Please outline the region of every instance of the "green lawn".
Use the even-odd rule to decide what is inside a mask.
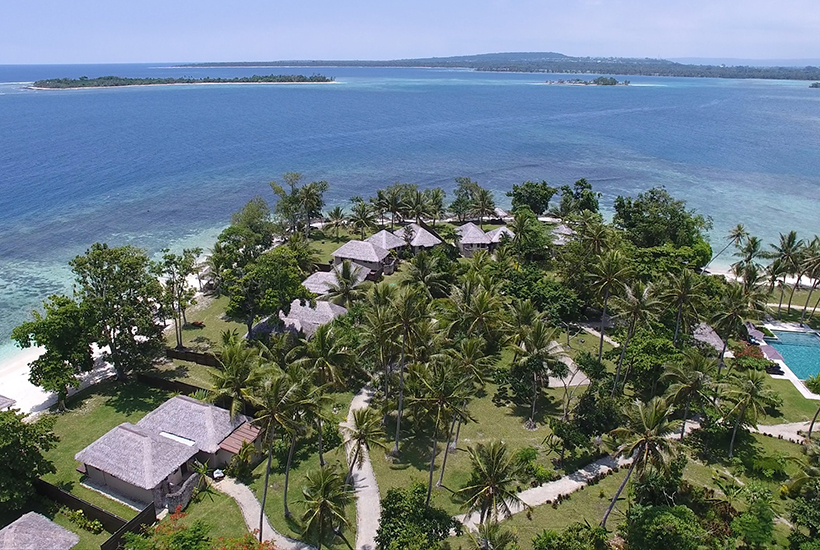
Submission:
[[[287,443],[280,445],[274,451],[265,511],[273,528],[286,536],[297,539],[301,539],[301,525],[300,518],[304,509],[301,502],[306,472],[319,468],[318,447],[314,437],[297,444],[290,476],[288,492],[288,507],[293,516],[289,519],[285,519],[283,497],[284,493],[285,469],[288,447]],[[335,425],[346,418],[349,405],[353,397],[352,393],[331,394],[332,402],[327,411],[333,415]],[[264,459],[255,469],[250,486],[261,502],[263,493],[266,464]],[[325,442],[325,462],[331,464],[337,463],[340,468],[345,468],[346,461],[342,444],[328,450]],[[355,539],[356,518],[354,501],[347,509],[347,516],[351,526],[343,533],[352,543]],[[346,548],[343,542],[337,548]]]
[[[183,344],[187,347],[198,349],[204,351],[218,347],[221,341],[221,335],[223,331],[236,330],[241,336],[247,332],[247,328],[244,324],[226,319],[224,313],[230,300],[227,296],[213,297],[207,296],[202,298],[202,302],[186,313],[188,325],[183,328]],[[170,346],[175,346],[176,342],[173,329],[171,329],[165,338]],[[206,325],[202,328],[193,327],[190,323],[198,321]]]
[[[801,310],[806,303],[809,296],[809,289],[800,289],[795,291],[792,301],[792,310],[798,309]],[[776,304],[780,301],[780,293],[779,289],[775,289],[769,296],[768,302]],[[809,312],[820,297],[820,293],[816,289],[812,294],[809,303]],[[783,297],[783,302],[784,306],[788,305],[790,288],[786,288]],[[806,279],[803,279],[805,285]]]
[[[11,514],[0,514],[0,529],[17,519],[24,514],[33,511],[38,513],[50,519],[59,525],[78,535],[80,539],[75,548],[79,550],[83,550],[88,549],[92,550],[97,548],[112,535],[104,530],[98,534],[94,534],[79,527],[73,523],[63,514],[59,512],[60,505],[54,501],[48,500],[38,495],[33,502],[29,503],[23,510],[18,510]],[[126,518],[130,519],[131,515]]]
[[[207,389],[212,388],[212,381],[210,373],[215,371],[214,368],[190,362],[182,361],[176,359],[154,364],[154,371],[149,374],[158,377],[180,381]]]
[[[777,379],[770,378],[768,382],[770,387],[779,394],[783,401],[783,403],[778,411],[770,411],[770,414],[765,417],[759,419],[759,424],[767,425],[810,421],[820,405],[820,401],[805,399],[789,380]]]
[[[135,423],[170,397],[169,393],[131,381],[124,383],[108,380],[91,387],[68,399],[67,403],[68,409],[65,413],[57,414],[54,431],[60,438],[60,442],[45,455],[54,463],[57,473],[44,476],[45,480],[125,519],[131,519],[137,512],[79,484],[82,476],[76,470],[79,464],[74,460],[74,455],[114,427],[124,422]]]
[[[209,525],[211,529],[209,533],[210,537],[215,540],[221,538],[237,538],[246,534],[248,530],[241,512],[235,501],[230,497],[214,489],[211,489],[196,496],[184,511],[186,515],[181,521],[184,525],[189,525],[195,521],[200,520]]]

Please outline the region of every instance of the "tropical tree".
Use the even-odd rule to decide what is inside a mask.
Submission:
[[[790,275],[794,275],[800,272],[800,267],[804,245],[803,239],[798,239],[796,231],[791,231],[786,234],[780,233],[778,243],[770,243],[769,247],[770,249],[764,256],[775,260],[779,263],[780,269],[778,272],[780,279],[780,304],[778,307],[778,318],[780,315],[780,311],[784,295],[786,284],[786,278]],[[790,311],[791,298],[788,306]]]
[[[387,450],[387,446],[384,441],[386,435],[379,415],[375,410],[368,407],[352,410],[352,419],[343,427],[346,437],[344,442],[349,457],[351,447],[354,453],[350,459],[346,480],[351,480],[355,465],[361,468],[366,455],[374,446]]]
[[[0,471],[0,511],[4,514],[19,514],[21,510],[35,495],[35,485],[40,476],[56,472],[54,465],[45,455],[56,445],[60,438],[52,432],[56,418],[51,415],[43,415],[35,421],[17,410],[0,411],[0,458],[3,462],[3,467]]]
[[[476,534],[470,533],[470,548],[473,550],[518,550],[518,539],[516,533],[503,527],[499,522],[492,522],[486,522],[479,525]]]
[[[407,214],[415,218],[417,224],[419,224],[422,218],[429,215],[430,211],[430,205],[429,198],[425,192],[424,192],[417,189],[410,193],[406,200]]]
[[[736,247],[746,239],[749,237],[749,233],[743,224],[738,224],[728,232],[727,237],[728,242],[718,253],[714,255],[704,267],[705,270],[712,262],[726,251],[729,247],[734,245]]]
[[[705,299],[703,291],[703,281],[695,272],[689,269],[684,269],[678,274],[670,274],[667,280],[660,290],[657,299],[668,308],[675,311],[675,325],[673,342],[677,347],[681,326],[689,327],[696,321]]]
[[[650,284],[646,284],[640,281],[636,281],[631,285],[625,286],[624,297],[618,296],[613,297],[613,303],[616,313],[615,317],[625,322],[627,326],[627,334],[621,345],[621,351],[617,365],[615,377],[613,384],[612,396],[614,396],[619,384],[621,369],[628,346],[638,327],[654,318],[657,313],[659,304],[654,295],[654,287]]]
[[[806,274],[813,282],[809,290],[801,315],[800,324],[804,322],[807,310],[813,293],[820,284],[820,237],[816,236],[806,248],[803,263],[804,269]]]
[[[402,285],[417,285],[421,288],[433,298],[441,298],[446,296],[449,285],[449,274],[442,270],[440,265],[441,263],[439,256],[422,250],[409,261],[407,267],[407,273],[405,277],[402,281]]]
[[[718,375],[724,366],[724,357],[729,339],[745,333],[745,320],[765,311],[767,294],[755,288],[747,290],[740,283],[730,283],[725,286],[716,312],[711,319],[711,323],[723,339],[724,343],[719,358]]]
[[[706,357],[695,348],[689,348],[683,352],[682,362],[668,365],[662,378],[670,383],[667,393],[670,402],[677,404],[684,404],[684,413],[681,425],[680,441],[684,440],[685,428],[692,402],[702,402],[708,399],[708,392],[713,388],[713,378],[717,363],[713,360]]]
[[[334,231],[336,240],[339,240],[339,233],[340,229],[344,228],[347,223],[347,217],[344,211],[340,206],[336,206],[327,213],[327,220],[324,226],[326,228]]]
[[[738,373],[734,373],[729,382],[724,388],[724,397],[734,404],[726,416],[730,418],[734,416],[735,420],[730,444],[728,457],[732,459],[738,428],[749,421],[755,425],[759,416],[765,416],[765,407],[776,406],[779,402],[779,396],[768,387],[767,381],[768,377],[763,372],[751,369]]]
[[[365,312],[363,325],[366,330],[362,331],[359,351],[364,355],[375,359],[377,365],[383,372],[383,392],[385,400],[389,399],[389,372],[390,366],[395,361],[399,347],[396,341],[396,326],[392,308],[385,304],[377,304],[367,308]],[[374,289],[380,286],[376,285]]]
[[[483,230],[483,221],[485,217],[492,217],[495,213],[495,203],[493,195],[490,190],[478,187],[473,195],[472,202],[472,215],[479,217],[479,225]]]
[[[351,304],[364,298],[366,293],[365,289],[361,286],[363,282],[359,272],[361,268],[357,266],[349,260],[345,259],[339,264],[334,265],[332,271],[334,278],[328,285],[326,294],[320,297],[319,300],[329,301],[337,305],[349,308]]]
[[[289,353],[292,364],[310,371],[316,372],[318,376],[317,384],[324,385],[339,386],[344,383],[346,376],[346,370],[352,359],[351,353],[340,341],[335,330],[331,324],[324,324],[317,328],[312,338],[303,340]]]
[[[465,508],[468,513],[478,512],[480,516],[480,524],[505,518],[513,514],[512,507],[523,506],[516,489],[524,472],[525,465],[511,454],[505,443],[496,440],[486,444],[482,443],[467,448],[472,468],[470,481],[456,493],[465,499]]]
[[[385,199],[386,211],[390,212],[391,216],[391,231],[394,229],[396,218],[404,208],[404,193],[402,188],[398,184],[388,188],[385,194]]]
[[[250,346],[234,332],[222,332],[223,344],[218,355],[218,368],[210,371],[212,391],[205,397],[212,402],[229,402],[232,418],[246,411],[246,404],[253,401],[253,394],[262,377],[263,373],[260,363],[259,349]]]
[[[624,407],[624,425],[613,430],[609,434],[619,444],[612,456],[616,458],[631,458],[632,462],[626,476],[614,496],[601,522],[601,527],[605,528],[608,518],[634,471],[641,477],[650,469],[667,471],[672,461],[678,455],[677,443],[668,437],[677,430],[677,422],[669,420],[671,408],[663,398],[657,397],[646,403],[636,400]]]
[[[820,396],[820,374],[815,374],[804,381],[805,386],[812,392]],[[820,406],[819,406],[815,413],[810,424],[807,436],[807,440],[811,441],[811,436],[815,422],[820,414]]]
[[[321,550],[323,544],[331,544],[338,536],[345,540],[341,530],[349,525],[346,514],[346,508],[353,500],[352,492],[346,483],[343,474],[338,471],[335,465],[325,465],[316,470],[310,471],[306,476],[306,485],[302,491],[305,510],[301,518],[305,535],[316,542],[318,549]]]
[[[446,194],[444,190],[440,188],[433,188],[425,191],[428,198],[428,214],[432,220],[433,227],[435,227],[436,220],[443,218],[446,213],[446,209],[444,203],[446,196]]]
[[[364,240],[366,232],[369,229],[375,228],[375,217],[371,208],[365,201],[358,201],[353,204],[349,218],[349,223],[355,230],[360,232],[361,240]]]
[[[560,379],[568,374],[568,366],[560,360],[564,354],[562,348],[557,343],[557,329],[549,327],[538,319],[524,334],[520,345],[515,348],[517,359],[510,372],[510,376],[514,392],[519,395],[529,394],[530,416],[527,423],[527,427],[535,427],[535,419],[537,403],[542,394],[542,390],[548,386],[550,374]],[[565,414],[567,409],[565,402]]]
[[[610,296],[620,292],[631,273],[624,256],[620,251],[615,250],[606,252],[598,258],[598,262],[592,266],[590,277],[597,295],[601,298],[603,307],[600,324],[600,336],[598,356],[598,362],[602,360],[604,337],[608,303]]]

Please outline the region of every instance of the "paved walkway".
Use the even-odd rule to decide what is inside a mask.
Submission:
[[[357,533],[355,546],[355,550],[375,550],[376,546],[375,540],[380,520],[380,495],[376,479],[368,453],[365,451],[364,457],[361,467],[354,467],[352,476],[355,490],[356,502]],[[357,393],[352,400],[346,422],[342,423],[343,427],[353,426],[353,414],[355,410],[367,408],[374,392],[371,388],[367,387]],[[352,457],[353,452],[352,445],[348,445],[346,450],[349,461]]]
[[[755,428],[752,428],[751,431],[762,434],[778,437],[797,443],[801,443],[805,440],[805,436],[797,432],[807,433],[809,428],[810,421],[802,422],[782,424],[772,425],[759,425]],[[817,428],[818,424],[814,427]]]
[[[212,487],[231,497],[237,502],[249,531],[258,529],[261,506],[259,501],[251,490],[246,486],[226,477],[219,481],[212,483]],[[287,537],[274,530],[265,515],[263,522],[263,540],[272,540],[278,550],[313,550],[314,547],[307,544]]]
[[[599,339],[600,339],[601,335],[599,330],[600,326],[600,323],[596,324],[597,328],[593,328],[593,326],[585,324],[578,325],[586,332],[590,334]],[[620,344],[605,334],[603,340],[615,348],[619,348]]]

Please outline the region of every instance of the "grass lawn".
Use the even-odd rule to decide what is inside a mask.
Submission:
[[[14,521],[24,514],[33,511],[38,513],[52,520],[57,524],[78,535],[80,540],[75,548],[79,550],[90,549],[96,549],[112,535],[104,530],[98,534],[94,534],[79,527],[73,523],[63,514],[59,512],[60,508],[59,504],[55,502],[38,495],[33,501],[22,510],[16,511],[11,514],[0,514],[0,529]]]
[[[496,406],[491,399],[496,391],[496,385],[487,384],[486,395],[470,403],[468,409],[476,421],[462,425],[457,451],[449,453],[442,487],[433,489],[433,503],[454,515],[463,512],[460,500],[453,494],[470,480],[470,461],[466,450],[468,446],[499,439],[507,443],[512,450],[531,446],[540,448],[542,442],[551,432],[546,423],[546,414],[554,414],[560,410],[560,400],[563,394],[563,389],[553,388],[548,390],[549,400],[542,401],[537,418],[539,427],[535,430],[528,430],[523,426],[529,415],[528,407]],[[383,451],[377,450],[370,454],[382,497],[391,488],[404,488],[415,480],[427,485],[431,447],[431,435],[427,429],[419,433],[415,432],[411,422],[404,421],[403,428],[400,459],[389,458]],[[445,443],[440,440],[434,475],[434,484],[438,481]],[[550,460],[543,449],[537,462],[551,468]],[[391,441],[394,434],[394,424],[387,429]]]
[[[65,413],[55,415],[56,419],[54,431],[60,438],[60,442],[45,455],[53,462],[57,472],[44,476],[45,480],[64,489],[81,498],[127,520],[136,515],[135,511],[81,485],[81,474],[75,471],[79,464],[74,460],[75,454],[116,426],[124,422],[135,423],[170,397],[169,393],[132,381],[124,383],[109,380],[91,387],[68,399],[67,403],[68,409]]]
[[[215,540],[221,538],[237,538],[245,535],[248,531],[241,512],[235,501],[230,497],[214,489],[209,490],[196,496],[184,511],[186,515],[181,521],[182,524],[189,525],[195,521],[200,520],[209,525],[211,529],[209,533],[210,537]]]
[[[769,412],[767,416],[759,419],[759,424],[767,425],[810,421],[820,405],[820,401],[805,399],[789,380],[775,379],[770,378],[768,382],[770,387],[779,394],[784,402],[778,410]]]
[[[247,332],[247,327],[242,323],[231,321],[223,316],[230,299],[226,296],[214,297],[206,296],[202,302],[187,312],[186,316],[189,324],[183,328],[183,345],[203,351],[219,346],[222,332],[236,330],[241,336]],[[173,329],[165,336],[169,346],[175,346],[176,342]],[[202,322],[206,325],[202,328],[193,327],[190,323],[197,321]]]
[[[792,301],[792,310],[798,309],[802,311],[802,308],[806,303],[809,298],[809,289],[800,289],[795,291]],[[780,300],[780,293],[779,289],[775,289],[769,296],[768,303],[778,304]],[[820,292],[816,289],[812,294],[809,303],[809,313],[820,296]],[[783,297],[783,305],[787,306],[789,299],[790,288],[786,288]],[[806,279],[803,279],[805,285]]]
[[[284,505],[283,501],[286,459],[289,445],[283,442],[275,447],[265,508],[267,516],[274,529],[290,538],[301,539],[301,515],[304,509],[302,505],[302,490],[307,472],[319,469],[318,447],[315,437],[297,443],[290,475],[288,491],[288,507],[293,516],[289,519],[284,518]],[[353,393],[337,393],[330,396],[334,402],[328,407],[334,418],[333,422],[337,424],[346,418]],[[255,468],[250,486],[261,502],[265,479],[266,459]],[[325,441],[325,462],[331,464],[337,463],[346,473],[346,458],[341,444],[329,450]],[[350,527],[343,533],[352,544],[355,540],[355,528],[356,522],[355,501],[346,509]],[[347,548],[342,541],[337,548]]]
[[[162,378],[180,381],[207,389],[212,388],[212,380],[210,374],[216,370],[212,367],[205,366],[190,362],[182,361],[174,359],[154,364],[154,371],[148,374]]]

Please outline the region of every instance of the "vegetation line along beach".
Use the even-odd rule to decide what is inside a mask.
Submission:
[[[146,86],[192,84],[274,84],[297,83],[330,83],[335,82],[334,78],[316,74],[310,76],[300,75],[272,75],[226,78],[204,77],[199,78],[185,77],[153,78],[133,78],[114,76],[105,76],[93,78],[81,77],[76,79],[66,78],[45,79],[34,82],[31,88],[40,90],[49,89],[103,88],[112,87]]]

